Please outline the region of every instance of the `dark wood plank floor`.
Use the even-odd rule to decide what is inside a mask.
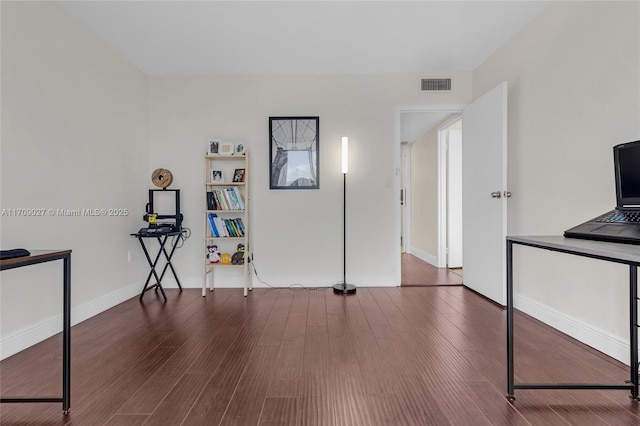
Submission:
[[[463,279],[461,270],[453,270],[445,268],[438,268],[428,263],[409,253],[403,253],[401,256],[401,286],[423,286],[446,285],[462,285]]]
[[[505,341],[505,310],[461,286],[359,288],[354,296],[335,296],[331,290],[255,289],[246,299],[238,289],[218,289],[204,299],[198,289],[169,290],[166,305],[149,292],[141,304],[136,297],[72,328],[72,399],[70,416],[63,417],[60,404],[1,404],[1,425],[120,425],[321,425],[640,425],[640,405],[629,398],[627,391],[516,391],[517,400],[512,404],[506,400]],[[622,382],[629,377],[625,366],[521,314],[516,314],[516,377],[518,381]],[[58,335],[1,362],[1,395],[59,395],[61,342]]]

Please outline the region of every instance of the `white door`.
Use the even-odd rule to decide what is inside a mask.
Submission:
[[[470,288],[504,306],[506,302],[506,272],[505,268],[507,217],[507,84],[503,82],[463,109],[463,141],[462,145],[463,183],[463,230],[464,284]]]

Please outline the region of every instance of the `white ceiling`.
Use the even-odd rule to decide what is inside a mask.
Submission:
[[[141,1],[78,1],[54,0],[62,7],[112,48],[149,76],[175,76],[221,74],[331,74],[417,72],[429,77],[473,70],[539,13],[551,0],[519,1],[242,1],[147,0]],[[451,112],[403,112],[401,116],[402,141],[413,141],[447,118]]]
[[[550,1],[251,1],[55,1],[109,45],[146,74],[152,76],[204,75],[211,74],[320,74],[418,72],[426,74],[472,71],[540,12]]]

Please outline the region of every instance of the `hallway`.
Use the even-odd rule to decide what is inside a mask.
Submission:
[[[401,279],[401,287],[428,286],[461,285],[463,281],[462,273],[462,269],[456,269],[438,268],[420,259],[413,255],[404,252],[401,256],[401,268],[402,272]]]

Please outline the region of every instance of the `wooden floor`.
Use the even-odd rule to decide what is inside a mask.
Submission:
[[[403,253],[401,256],[401,286],[423,286],[446,285],[461,285],[463,281],[461,270],[455,270],[444,268],[438,268],[428,263],[409,253]]]
[[[511,425],[640,425],[639,403],[630,399],[627,391],[553,391],[517,390],[514,405],[506,401],[505,340],[505,311],[461,286],[437,286],[433,287],[359,288],[354,296],[334,295],[331,290],[256,289],[245,299],[240,289],[218,289],[203,299],[199,289],[169,290],[166,304],[149,292],[141,304],[136,297],[72,328],[72,395],[70,415],[64,418],[60,404],[2,404],[1,425],[170,425]],[[519,313],[515,317],[516,381],[622,382],[629,377],[626,367]],[[56,336],[0,362],[2,396],[59,395],[61,337]]]

